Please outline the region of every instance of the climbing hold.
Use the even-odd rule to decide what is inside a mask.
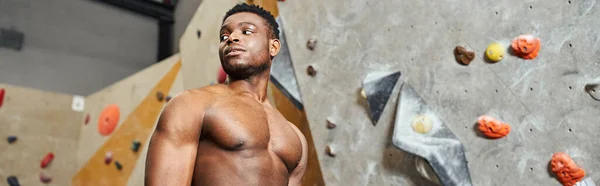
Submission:
[[[122,167],[121,163],[120,163],[117,161],[115,161],[115,165],[118,170],[122,170],[123,167]]]
[[[336,127],[337,125],[335,123],[331,121],[332,120],[328,118],[326,119],[327,125],[325,126],[329,129],[332,129]]]
[[[222,66],[220,66],[218,70],[217,77],[217,82],[220,84],[225,83],[227,79],[227,74],[224,70]]]
[[[456,46],[455,50],[454,51],[455,58],[457,61],[458,62],[464,65],[469,65],[471,61],[475,58],[475,53],[471,51],[469,51],[464,47],[460,46]]]
[[[5,91],[6,92],[4,88],[0,88],[0,108],[2,107],[5,95]]]
[[[506,51],[506,49],[499,43],[491,43],[487,48],[485,53],[487,58],[493,62],[497,62],[502,60]]]
[[[141,142],[137,141],[139,140],[134,140],[132,143],[131,149],[135,152],[137,152],[139,149],[141,145]]]
[[[161,91],[157,91],[156,94],[156,98],[157,96],[158,101],[163,101],[164,97],[164,95]]]
[[[505,137],[507,135],[508,135],[511,129],[510,125],[509,125],[489,116],[480,116],[478,119],[478,128],[486,137],[494,139]]]
[[[50,153],[47,154],[42,160],[40,164],[41,168],[45,168],[51,163],[54,158],[54,154],[50,152]]]
[[[317,72],[312,65],[309,65],[307,68],[307,74],[312,77],[316,76]]]
[[[575,163],[571,157],[565,153],[561,152],[558,152],[553,155],[550,163],[552,172],[554,172],[559,181],[565,186],[575,186],[577,182],[583,179],[585,175],[585,171]]]
[[[585,85],[584,89],[592,98],[593,99],[597,101],[600,101],[600,83],[590,83]]]
[[[511,47],[512,49],[514,54],[519,57],[530,60],[535,58],[535,56],[536,58],[541,47],[541,44],[540,39],[535,37],[531,35],[521,35],[512,40]]]
[[[307,42],[307,48],[310,50],[314,50],[315,47],[317,42],[316,39],[312,38],[310,38]]]
[[[427,133],[432,129],[433,125],[433,121],[428,117],[424,115],[418,115],[414,117],[412,121],[412,127],[415,132],[423,134]]]
[[[331,157],[335,157],[336,155],[332,148],[329,146],[327,146],[325,150],[326,154]]]
[[[86,126],[89,122],[90,118],[89,112],[88,115],[87,113],[84,121],[84,123]]]
[[[12,144],[17,141],[17,137],[15,136],[9,136],[7,139],[8,143],[11,144]]]
[[[361,90],[360,94],[363,99],[367,99],[367,96],[365,91],[363,90],[365,89],[361,89]]]
[[[366,94],[367,100],[367,104],[371,120],[373,125],[376,125],[383,112],[388,101],[401,76],[401,71],[392,71],[388,72],[382,71],[384,72],[376,72],[370,73],[364,78],[363,83],[363,88]]]
[[[20,184],[16,176],[11,176],[13,175],[7,177],[7,181],[9,185],[10,186],[20,186]]]
[[[113,132],[113,131],[116,127],[119,121],[120,117],[120,111],[118,105],[114,104],[109,104],[101,113],[98,122],[98,130],[101,135],[106,136]]]
[[[165,100],[167,101],[165,102],[169,102],[172,98],[171,96],[167,96]]]
[[[104,157],[105,164],[108,164],[112,162],[113,157],[113,153],[110,151],[109,151],[105,153],[105,159]]]
[[[39,176],[40,181],[43,183],[49,183],[53,180],[52,179],[51,177],[47,175],[42,172],[41,172]]]
[[[201,31],[199,30],[197,30],[197,38],[199,39],[201,36]]]

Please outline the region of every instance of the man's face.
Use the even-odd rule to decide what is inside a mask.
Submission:
[[[265,71],[270,67],[271,57],[275,56],[279,50],[279,41],[276,39],[270,39],[269,30],[263,18],[253,13],[241,12],[229,16],[224,22],[220,31],[220,38],[219,55],[223,68],[228,75],[237,79],[245,79],[251,76],[257,75]]]

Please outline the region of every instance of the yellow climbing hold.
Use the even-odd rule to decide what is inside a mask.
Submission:
[[[366,91],[365,93],[364,88],[363,90],[362,88],[360,93],[362,98],[365,99],[367,98]]]
[[[495,43],[490,44],[487,48],[485,53],[488,59],[492,61],[493,62],[497,62],[502,60],[505,54],[506,50],[506,49],[502,44],[498,43],[495,42]]]
[[[432,129],[433,125],[433,121],[428,117],[424,115],[418,115],[414,117],[412,121],[412,127],[415,132],[423,134],[427,133]]]

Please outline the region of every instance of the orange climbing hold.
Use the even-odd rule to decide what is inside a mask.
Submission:
[[[585,171],[574,162],[570,156],[562,152],[558,152],[553,155],[550,163],[551,165],[551,169],[556,175],[559,181],[565,186],[575,186],[577,182],[581,181],[585,175]]]
[[[538,56],[538,53],[541,47],[541,44],[540,39],[535,37],[531,35],[520,35],[512,41],[511,47],[515,55],[524,59],[528,59],[529,60],[533,59]]]
[[[116,127],[119,121],[120,117],[120,111],[118,105],[114,104],[111,104],[106,107],[101,113],[99,117],[98,124],[98,130],[101,135],[106,136],[112,133]]]
[[[51,163],[54,158],[54,154],[50,152],[51,153],[49,153],[42,159],[41,164],[40,163],[41,168],[45,168]]]
[[[486,137],[494,139],[501,138],[506,136],[509,134],[511,127],[507,124],[500,121],[492,117],[483,115],[485,116],[480,116],[478,119],[478,128]]]

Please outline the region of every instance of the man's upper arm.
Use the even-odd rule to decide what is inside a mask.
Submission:
[[[305,136],[302,133],[296,126],[290,123],[290,124],[297,134],[300,139],[302,148],[302,155],[301,159],[299,163],[290,175],[289,182],[288,186],[300,186],[302,178],[304,175],[306,168],[308,152],[307,144]]]
[[[160,116],[155,130],[150,140],[147,156],[145,171],[145,185],[151,186],[154,185],[190,185],[193,174],[193,170],[195,163],[198,142],[202,127],[202,123],[204,112],[202,105],[198,105],[189,92],[183,92],[172,99],[163,110]]]

